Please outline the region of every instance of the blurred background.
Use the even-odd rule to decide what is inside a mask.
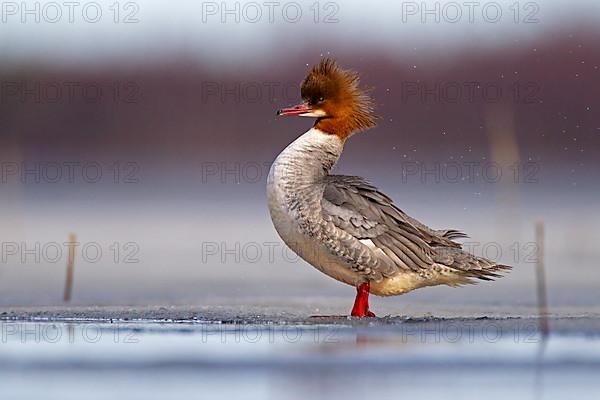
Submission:
[[[287,144],[311,127],[311,120],[275,117],[276,109],[300,101],[298,86],[309,68],[323,57],[335,57],[342,66],[361,72],[362,83],[372,88],[380,118],[378,127],[350,139],[336,172],[367,177],[407,213],[434,228],[456,228],[468,233],[467,245],[471,252],[515,266],[512,273],[497,282],[464,289],[430,288],[396,298],[374,301],[393,313],[405,312],[413,304],[535,305],[534,266],[539,254],[534,237],[534,222],[543,220],[546,227],[546,261],[550,304],[556,308],[598,304],[600,164],[600,3],[594,0],[526,2],[384,2],[240,2],[154,1],[118,2],[110,1],[63,3],[45,2],[1,3],[0,57],[0,306],[62,304],[69,233],[77,234],[73,304],[190,304],[251,302],[260,299],[353,296],[355,290],[323,276],[284,248],[272,227],[266,206],[265,185],[270,163]]]

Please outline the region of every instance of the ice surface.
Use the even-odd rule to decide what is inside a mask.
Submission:
[[[540,320],[533,309],[495,310],[471,309],[437,309],[432,313],[413,310],[413,314],[361,320],[349,318],[311,318],[314,307],[280,303],[275,306],[256,305],[121,307],[62,307],[5,309],[1,314],[0,381],[6,398],[86,399],[126,397],[152,399],[192,396],[201,398],[242,395],[248,399],[342,398],[396,398],[410,396],[473,398],[549,399],[576,396],[582,399],[593,398],[600,388],[597,376],[600,366],[600,313],[592,309],[555,310],[549,319],[552,334],[544,341],[540,329]]]

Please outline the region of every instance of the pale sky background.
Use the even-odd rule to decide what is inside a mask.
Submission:
[[[61,6],[62,17],[56,24],[46,21],[55,17],[54,9],[46,8],[48,17],[44,19],[42,13],[48,1],[24,2],[29,10],[34,10],[34,4],[39,2],[40,23],[34,23],[34,15],[25,15],[19,1],[17,13],[12,16],[10,2],[3,2],[3,21],[0,25],[2,64],[35,62],[98,65],[112,62],[125,63],[164,59],[167,54],[182,53],[218,68],[237,68],[240,62],[247,68],[259,68],[279,57],[299,51],[308,43],[326,45],[331,39],[339,39],[348,48],[365,47],[387,49],[390,57],[400,57],[410,51],[433,52],[450,57],[456,56],[456,48],[484,50],[499,46],[525,45],[547,34],[558,26],[577,27],[596,24],[600,16],[600,2],[593,0],[547,0],[535,2],[518,1],[520,23],[515,23],[515,0],[473,2],[473,22],[469,22],[469,9],[463,2],[435,1],[402,2],[349,0],[334,2],[320,1],[319,23],[314,22],[313,0],[296,2],[303,12],[297,23],[286,22],[282,13],[286,6],[289,18],[294,18],[289,1],[274,2],[273,22],[269,22],[269,9],[260,1],[261,18],[255,23],[250,22],[254,17],[256,8],[247,8],[248,1],[226,2],[232,11],[237,3],[241,22],[235,23],[235,15],[222,15],[221,2],[143,0],[129,3],[120,2],[120,22],[130,13],[137,23],[114,23],[113,0],[96,1],[103,14],[97,23],[86,22],[82,15],[86,1],[74,7],[73,22],[68,21],[68,7]],[[422,15],[422,2],[432,11],[438,4],[440,21],[436,24],[435,15]],[[462,16],[458,23],[451,22],[456,8],[446,8],[448,4],[459,4]],[[502,16],[497,23],[486,22],[485,16],[494,18],[496,7],[502,11]],[[331,12],[338,23],[322,23]],[[218,7],[215,16],[208,13],[215,3]],[[528,15],[539,22],[524,23]],[[415,5],[419,9],[415,16],[409,12]],[[90,8],[87,15],[94,17],[96,9]]]

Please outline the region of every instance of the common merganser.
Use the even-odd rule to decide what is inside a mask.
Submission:
[[[443,284],[453,287],[476,282],[472,279],[491,280],[500,277],[498,273],[512,268],[466,253],[454,239],[467,237],[457,230],[434,230],[412,218],[395,206],[392,200],[363,178],[354,176],[330,175],[330,171],[341,155],[345,142],[353,133],[376,126],[372,100],[365,89],[359,87],[358,73],[341,69],[333,59],[324,59],[311,69],[301,85],[302,104],[279,110],[278,115],[292,115],[317,118],[314,126],[284,149],[272,164],[267,185],[268,206],[275,229],[286,244],[303,259],[328,276],[358,289],[351,315],[355,317],[375,317],[368,304],[369,293],[381,296],[400,295],[418,288]]]

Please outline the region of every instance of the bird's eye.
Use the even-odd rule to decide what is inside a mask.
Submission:
[[[319,98],[319,102],[320,102],[324,101],[324,97],[322,96],[320,97]]]

